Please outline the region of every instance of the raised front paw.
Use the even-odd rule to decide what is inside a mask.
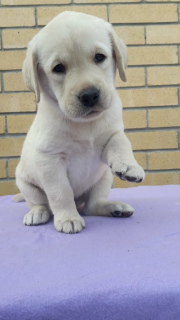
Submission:
[[[126,180],[130,182],[134,182],[139,183],[143,181],[145,177],[145,173],[142,167],[137,164],[137,163],[134,164],[122,162],[118,162],[120,163],[117,165],[112,166],[112,170],[113,174],[117,176],[122,180]]]

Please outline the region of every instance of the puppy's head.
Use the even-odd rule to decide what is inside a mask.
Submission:
[[[29,44],[23,67],[23,73],[25,82],[28,88],[36,93],[37,102],[39,102],[42,95],[54,100],[65,116],[75,121],[90,121],[100,115],[111,106],[113,95],[115,88],[114,83],[116,66],[118,68],[121,79],[126,82],[127,49],[123,41],[118,38],[111,25],[101,19],[81,13],[69,12],[63,12],[55,18],[44,28],[37,34]]]

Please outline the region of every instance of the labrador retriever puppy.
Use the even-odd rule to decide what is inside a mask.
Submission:
[[[131,145],[124,132],[121,101],[115,89],[115,74],[117,69],[122,80],[126,82],[127,49],[123,41],[119,39],[110,24],[99,18],[81,13],[73,12],[63,12],[56,17],[33,38],[29,45],[23,67],[23,75],[27,87],[35,93],[38,106],[37,114],[24,142],[21,158],[16,170],[16,183],[30,208],[24,219],[24,225],[36,225],[46,223],[52,214],[54,215],[54,225],[57,231],[68,233],[78,233],[86,226],[84,220],[78,212],[77,207],[82,204],[85,215],[113,216],[117,217],[133,215],[133,209],[130,205],[120,202],[113,202],[107,200],[113,181],[113,174],[124,180],[140,182],[144,179],[144,172],[134,158]]]

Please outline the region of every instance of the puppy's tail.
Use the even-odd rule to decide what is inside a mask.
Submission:
[[[25,199],[22,193],[19,193],[15,195],[13,199],[15,202],[20,202],[25,201]]]

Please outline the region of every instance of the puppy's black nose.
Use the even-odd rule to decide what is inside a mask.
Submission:
[[[92,107],[96,104],[98,103],[99,97],[99,90],[97,88],[93,87],[86,89],[82,91],[81,92],[78,98],[79,98],[80,102],[84,105],[82,106],[88,107]]]

